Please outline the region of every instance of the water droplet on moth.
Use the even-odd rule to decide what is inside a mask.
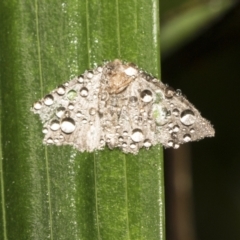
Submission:
[[[141,95],[141,97],[143,101],[144,102],[148,103],[152,101],[153,98],[152,93],[150,90],[146,89],[147,90],[142,91],[140,97]]]
[[[117,139],[121,142],[123,141],[123,137],[121,136]]]
[[[55,120],[53,120],[50,125],[50,129],[54,131],[56,131],[60,128],[60,124],[59,121]]]
[[[109,94],[105,91],[101,93],[101,100],[104,101],[108,100],[109,95],[107,95]]]
[[[168,146],[171,147],[173,147],[174,142],[171,140],[168,141]]]
[[[179,110],[175,108],[176,109],[173,109],[172,113],[174,114],[172,115],[179,116]]]
[[[165,96],[168,98],[172,98],[173,97],[175,92],[173,88],[170,87],[166,87],[165,90]]]
[[[103,70],[103,68],[101,67],[97,67],[97,70],[100,74]]]
[[[175,125],[173,128],[173,132],[178,132],[180,128],[178,125]]]
[[[82,74],[75,78],[60,85],[48,94],[42,99],[34,103],[31,110],[39,115],[43,123],[44,143],[47,144],[64,145],[68,144],[76,148],[81,152],[86,151],[102,150],[106,144],[110,149],[116,148],[120,148],[126,153],[138,153],[139,149],[143,147],[147,149],[157,144],[161,144],[166,147],[178,148],[180,144],[191,141],[214,135],[214,130],[210,123],[200,115],[197,109],[183,96],[179,90],[176,91],[134,65],[129,63],[124,63],[119,60],[111,62],[105,62],[103,66],[99,66],[91,70],[87,70]]]
[[[81,87],[80,94],[82,97],[87,97],[88,96],[88,92],[89,92],[87,88],[85,87],[83,87],[82,89]]]
[[[181,146],[177,143],[174,143],[173,148],[175,149],[177,149]]]
[[[127,74],[125,75],[132,76],[137,75],[137,69],[136,69],[132,67],[129,67],[123,71]]]
[[[129,97],[129,105],[133,107],[137,106],[138,102],[138,98],[136,96],[133,96]]]
[[[190,131],[190,133],[194,133],[195,132],[194,128],[191,128]]]
[[[75,90],[71,89],[72,90],[68,91],[67,96],[69,100],[74,100],[77,96],[77,92]]]
[[[53,139],[51,138],[49,138],[45,141],[49,144],[52,144],[53,143]]]
[[[96,114],[97,110],[94,108],[90,108],[89,110],[89,114],[93,116],[94,115]]]
[[[83,82],[84,84],[84,78],[81,74],[78,78],[78,82],[82,84]]]
[[[44,99],[44,104],[48,106],[52,105],[54,101],[54,100],[53,96],[49,94],[50,95],[46,95]]]
[[[144,137],[142,131],[139,129],[134,129],[132,133],[131,138],[134,142],[138,142],[143,141]]]
[[[74,108],[74,106],[71,102],[68,106],[69,111],[70,110],[73,110]]]
[[[185,110],[181,113],[181,117],[180,119],[183,124],[188,126],[193,124],[195,122],[196,118],[192,110],[188,109],[186,110]]]
[[[127,131],[123,131],[123,136],[128,136],[128,132]]]
[[[76,114],[77,117],[79,117],[83,116],[82,112],[80,111],[79,110]]]
[[[159,104],[153,104],[152,108],[153,116],[153,117],[158,125],[163,125],[167,123],[168,121],[168,117],[167,119],[168,114],[168,110],[164,107],[163,107]]]
[[[152,145],[149,139],[144,140],[144,144],[143,142],[144,147],[148,148]]]
[[[59,119],[60,118],[64,115],[65,111],[65,108],[63,107],[59,107],[56,112],[56,115]]]
[[[191,140],[191,135],[190,134],[186,134],[183,136],[183,140],[186,142],[192,141]]]
[[[75,121],[71,118],[66,118],[64,119],[63,119],[60,125],[61,125],[61,129],[63,132],[68,134],[72,133],[75,129]]]
[[[64,95],[65,93],[65,87],[62,85],[58,87],[57,92],[59,95]]]
[[[43,104],[39,101],[37,102],[35,102],[33,107],[35,107],[33,108],[37,110],[41,109],[42,105]]]
[[[87,119],[84,118],[82,121],[83,124],[86,124],[88,122]]]
[[[182,96],[182,91],[179,89],[177,89],[176,92],[176,96]]]
[[[93,77],[93,72],[91,71],[90,70],[87,74],[87,78],[90,79]]]
[[[43,128],[42,132],[45,134],[49,133],[48,132],[48,129],[47,128]]]
[[[135,143],[131,143],[130,146],[131,149],[135,149],[136,148],[136,144]]]

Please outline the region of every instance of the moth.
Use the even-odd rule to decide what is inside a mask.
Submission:
[[[90,152],[103,149],[106,145],[111,149],[116,148],[120,148],[123,152],[137,154],[140,148],[144,148],[148,149],[156,144],[160,144],[167,148],[170,147],[177,148],[184,143],[214,136],[215,132],[210,122],[203,118],[198,111],[180,92],[173,89],[145,72],[132,63],[126,63],[117,59],[111,62],[107,62],[91,70],[87,70],[81,75],[61,85],[48,94],[43,98],[33,104],[32,111],[40,116],[43,123],[43,132],[45,135],[43,143],[48,145],[52,144],[57,145],[71,145],[81,152],[85,151]]]

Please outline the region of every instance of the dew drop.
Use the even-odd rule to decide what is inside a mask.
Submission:
[[[54,131],[56,131],[60,128],[60,124],[58,120],[53,120],[50,125],[50,129]]]
[[[134,142],[139,142],[143,140],[144,138],[142,131],[139,129],[134,129],[132,133],[131,138]]]
[[[173,132],[178,132],[180,128],[178,127],[180,126],[176,125],[173,127]]]
[[[129,105],[133,107],[135,107],[136,106],[138,102],[138,98],[136,96],[132,96],[130,97],[129,98]]]
[[[174,92],[174,89],[168,86],[168,87],[165,88],[165,96],[168,98],[172,98],[174,94],[175,90]]]
[[[65,93],[65,87],[62,85],[58,87],[57,91],[58,95],[64,95]]]
[[[123,131],[123,136],[128,136],[128,132],[127,131]]]
[[[35,102],[33,107],[35,107],[33,108],[37,110],[41,109],[42,105],[43,104],[39,101],[37,102]]]
[[[87,78],[90,79],[93,77],[93,72],[91,71],[90,70],[87,74]]]
[[[77,95],[76,91],[72,89],[73,90],[68,91],[67,96],[68,99],[70,100],[74,100],[75,99]]]
[[[61,123],[61,129],[63,132],[68,134],[73,132],[75,129],[75,121],[71,118],[65,118]]]
[[[186,142],[192,141],[191,140],[191,135],[190,134],[186,134],[183,136],[183,140]]]
[[[143,90],[140,95],[142,99],[142,101],[147,103],[151,102],[153,98],[152,93],[150,90],[146,89],[147,90]]]
[[[131,143],[130,146],[131,149],[135,149],[136,148],[136,144],[135,143]]]
[[[148,148],[152,145],[150,140],[148,139],[144,140],[144,141],[143,145],[147,148]]]
[[[129,76],[133,76],[137,75],[137,69],[136,69],[132,67],[129,67],[124,70],[125,74]]]
[[[49,94],[50,95],[46,95],[44,99],[44,104],[48,106],[52,105],[54,100],[53,96]]]
[[[64,107],[59,107],[56,112],[56,116],[59,118],[60,118],[64,115],[65,109]]]
[[[175,143],[173,146],[174,149],[177,149],[181,146],[179,144]]]
[[[84,84],[84,78],[81,74],[78,78],[78,82],[82,84],[83,82]]]
[[[98,67],[97,70],[100,74],[103,70],[103,68],[102,67]]]
[[[48,138],[46,142],[49,144],[52,144],[53,143],[53,139],[52,138]]]
[[[100,96],[101,96],[101,100],[104,101],[108,100],[109,95],[108,94],[105,90],[104,92],[102,92]]]
[[[159,104],[153,104],[152,108],[153,116],[153,117],[158,125],[163,125],[167,123],[168,121],[168,117],[169,111],[164,107],[163,107]]]
[[[157,78],[152,78],[152,79],[150,79],[151,81],[155,83],[160,81]],[[149,81],[149,79],[147,79]],[[151,78],[151,77],[150,77]]]
[[[94,108],[90,108],[89,110],[89,114],[93,116],[94,115],[96,114],[97,110]]]
[[[163,98],[163,92],[160,90],[156,90],[155,94],[157,94],[155,96],[156,100],[155,98],[155,103],[159,103],[163,100],[164,96]]]
[[[121,142],[123,141],[123,137],[121,136],[120,135],[118,139],[120,143]]]
[[[77,117],[79,117],[83,116],[82,112],[80,111],[79,110],[76,114]]]
[[[177,89],[176,92],[176,96],[182,96],[182,91],[179,89]]]
[[[173,146],[174,142],[171,140],[168,141],[168,146],[171,147]]]
[[[64,140],[64,137],[61,133],[59,136],[59,140],[62,141]]]
[[[87,119],[84,118],[82,121],[83,124],[86,124],[88,122]]]
[[[192,110],[188,109],[186,110],[185,110],[181,113],[181,117],[180,119],[183,124],[189,126],[187,125],[191,125],[195,122],[196,118]]]
[[[89,92],[87,88],[85,87],[84,87],[80,89],[80,95],[83,97],[87,97],[88,96],[88,92]]]
[[[48,132],[48,129],[47,128],[43,128],[42,132],[45,134],[49,133]]]
[[[73,110],[74,108],[74,104],[70,103],[68,106],[69,111],[70,110]]]
[[[179,110],[175,108],[176,109],[173,109],[172,113],[174,114],[172,115],[179,116]]]
[[[177,139],[177,134],[176,133],[172,133],[171,135],[173,139]]]
[[[195,132],[194,128],[191,128],[190,131],[192,133],[194,133]]]

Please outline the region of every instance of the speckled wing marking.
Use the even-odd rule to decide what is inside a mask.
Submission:
[[[106,144],[111,149],[117,147],[121,149],[126,153],[132,153],[137,154],[140,148],[144,147],[148,149],[152,146],[157,144],[161,144],[165,147],[169,147],[178,148],[180,144],[201,139],[205,137],[212,137],[215,133],[213,127],[206,119],[202,118],[198,110],[181,95],[181,92],[174,90],[130,63],[124,63],[119,60],[114,60],[92,70],[86,71],[81,75],[63,84],[48,94],[42,99],[34,103],[31,110],[39,115],[43,123],[44,144],[67,145],[72,145],[81,152],[86,151],[91,152],[98,149],[102,150]]]

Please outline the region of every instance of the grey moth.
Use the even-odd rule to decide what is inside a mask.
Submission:
[[[44,144],[65,145],[71,145],[81,152],[85,151],[90,152],[103,149],[106,145],[111,149],[116,148],[120,148],[123,152],[137,154],[140,148],[144,148],[148,149],[156,144],[160,144],[167,148],[169,147],[178,148],[180,144],[201,139],[205,137],[212,137],[215,133],[213,128],[209,121],[203,118],[195,107],[182,95],[180,91],[176,91],[140,69],[132,63],[126,63],[117,59],[111,62],[107,62],[91,70],[87,70],[81,75],[61,85],[48,94],[43,98],[33,104],[32,111],[40,116],[43,123]]]

